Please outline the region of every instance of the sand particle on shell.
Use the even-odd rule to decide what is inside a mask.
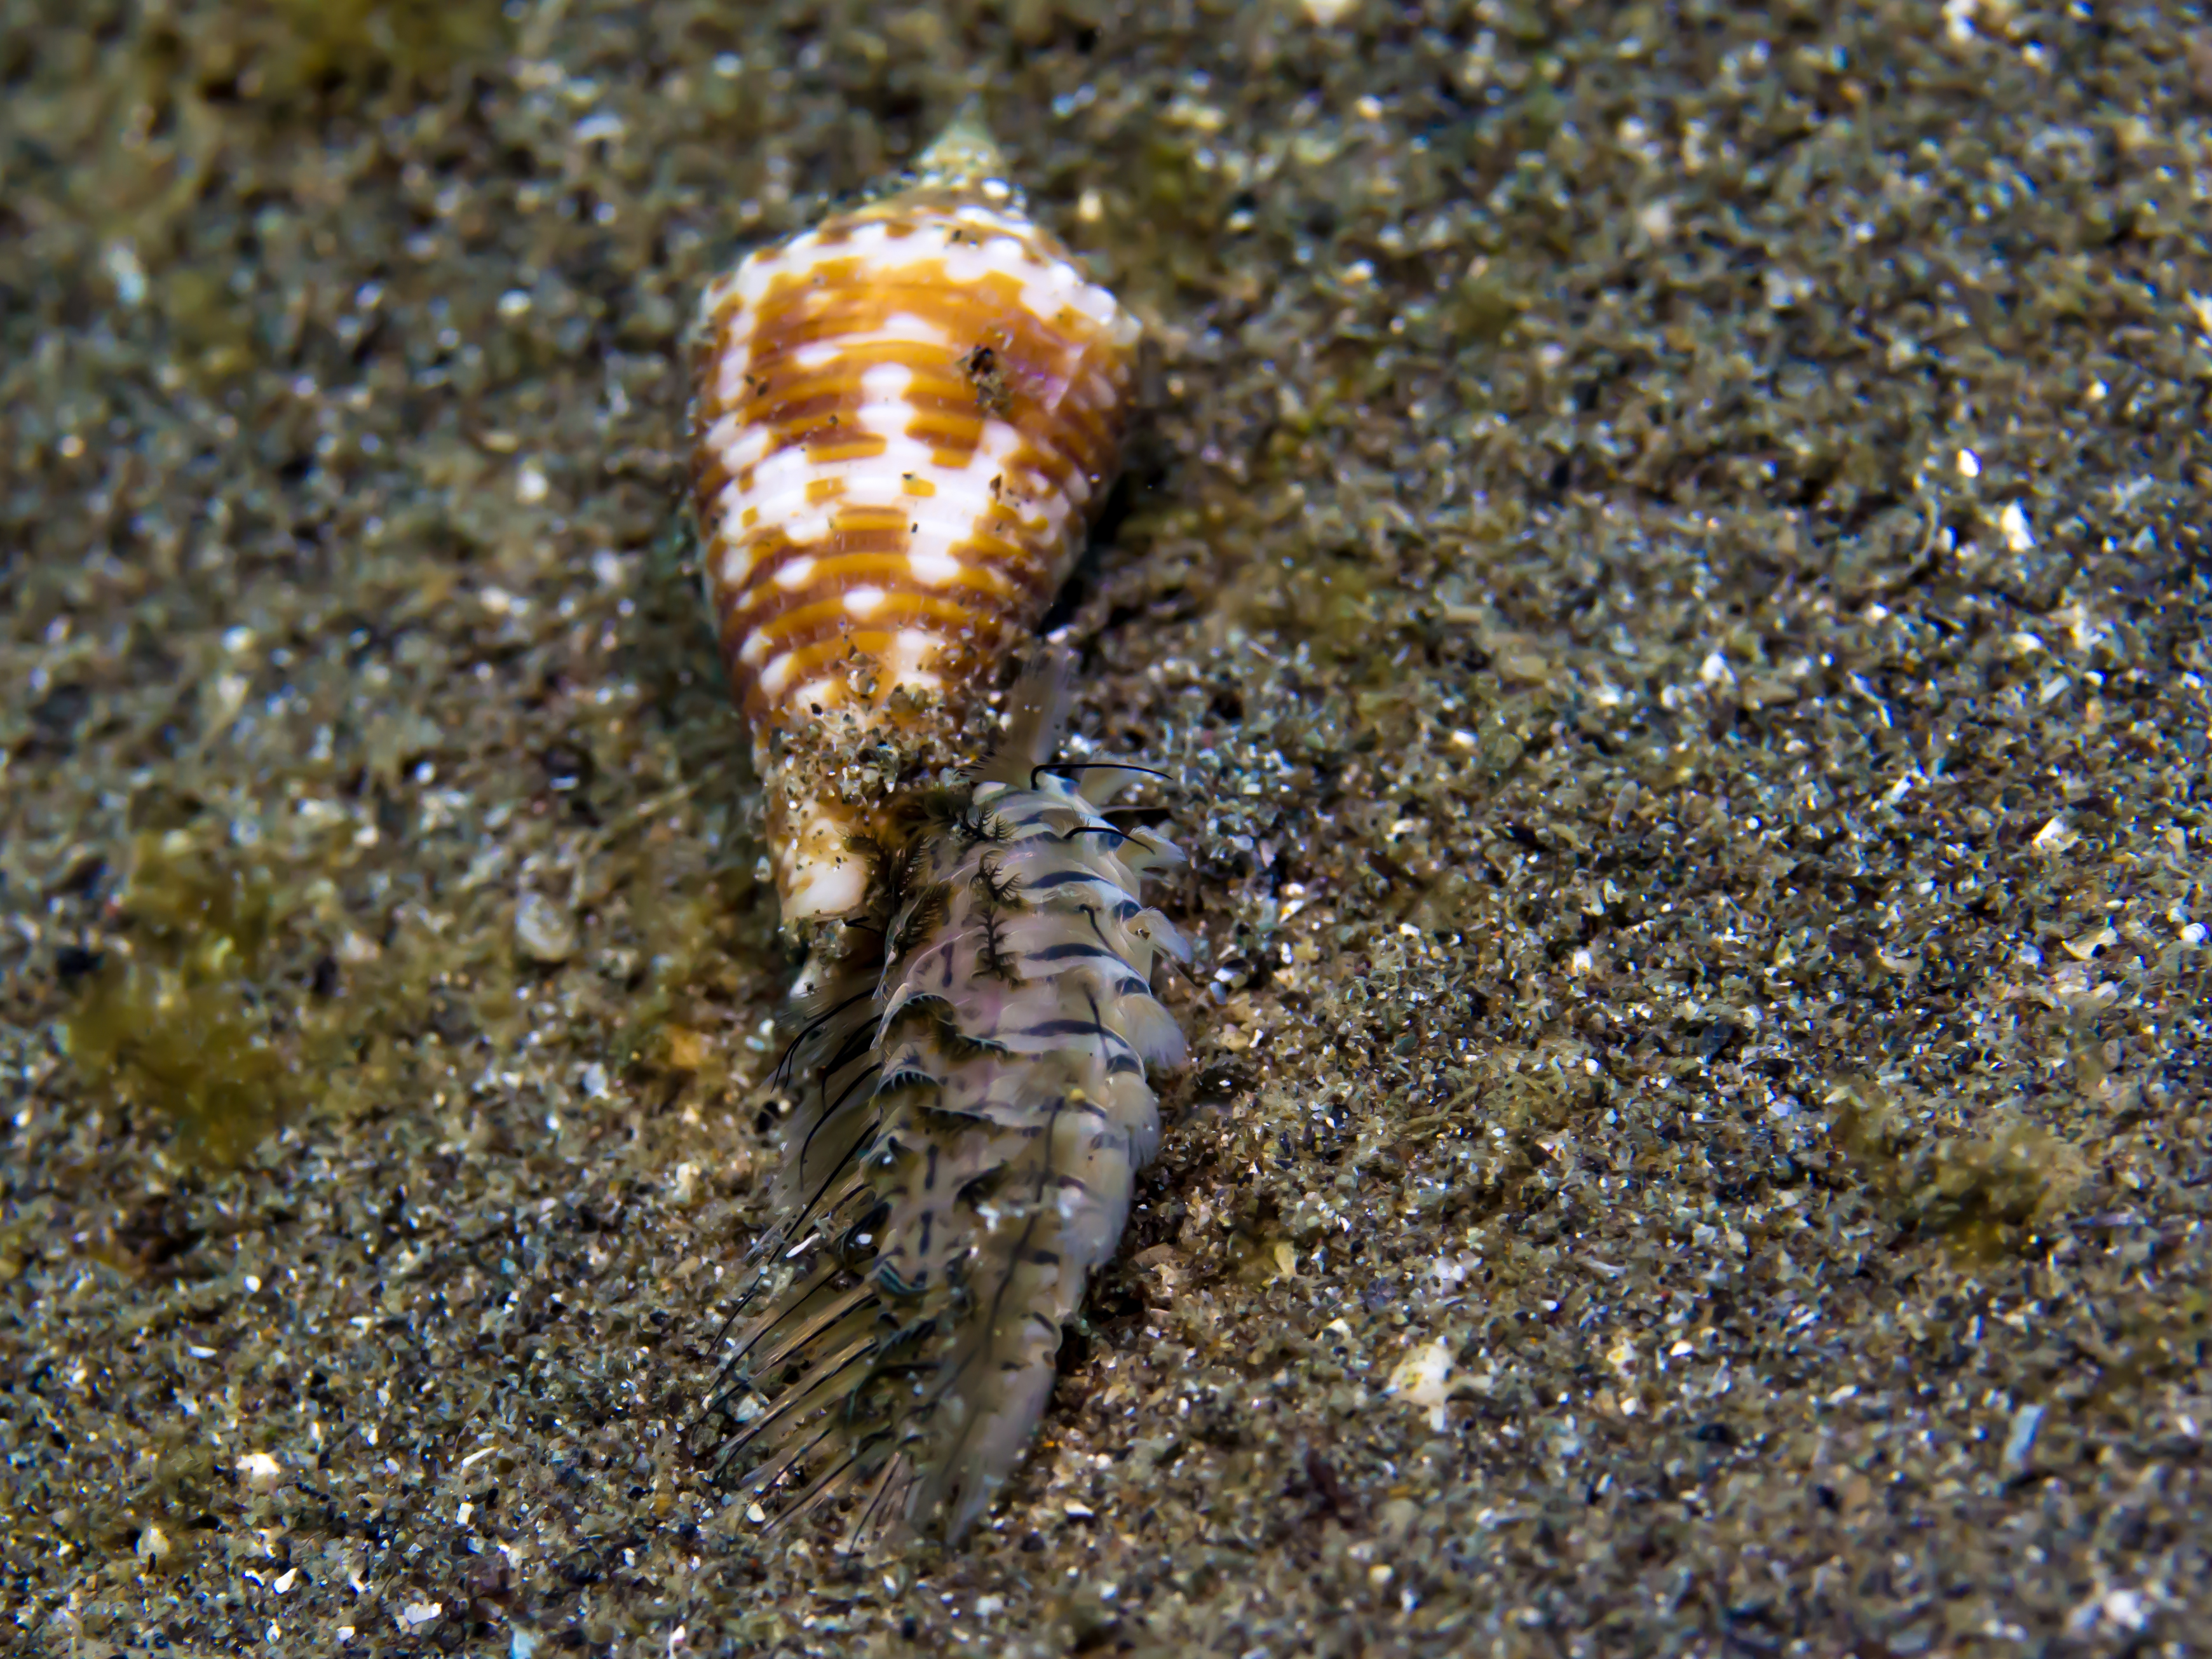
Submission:
[[[57,10],[0,71],[0,1540],[18,1644],[49,1654],[244,1653],[2188,1654],[2210,1628],[2206,757],[2211,725],[2202,426],[2208,55],[2176,8],[1344,5],[1324,28],[1302,7],[289,4]],[[783,956],[757,866],[761,805],[681,531],[684,323],[709,274],[896,166],[976,87],[1036,210],[1148,325],[1129,482],[1053,622],[1084,656],[1079,750],[1142,757],[1176,779],[1148,799],[1194,862],[1166,907],[1202,951],[1170,996],[1199,1052],[1029,1463],[962,1551],[866,1565],[760,1528],[683,1442],[713,1326],[764,1208]],[[565,907],[574,945],[535,961],[517,927],[522,893]]]

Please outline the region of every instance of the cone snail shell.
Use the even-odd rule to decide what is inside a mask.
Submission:
[[[862,903],[872,870],[866,852],[897,776],[951,762],[1006,658],[1024,641],[1066,576],[1116,470],[1139,325],[1048,232],[1030,219],[987,137],[963,122],[941,138],[895,189],[748,258],[706,292],[694,406],[695,501],[707,587],[768,794],[768,840],[786,924],[848,914]]]

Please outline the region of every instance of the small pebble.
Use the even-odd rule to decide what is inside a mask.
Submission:
[[[578,933],[574,919],[568,908],[535,891],[525,891],[518,898],[514,927],[517,950],[526,960],[550,966],[568,961],[578,947]]]
[[[2031,1465],[2034,1446],[2046,1408],[2039,1404],[2030,1404],[2015,1411],[2002,1456],[2002,1471],[2008,1479],[2017,1479],[2026,1474]]]

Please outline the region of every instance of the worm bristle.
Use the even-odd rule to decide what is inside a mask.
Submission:
[[[783,1127],[787,1231],[759,1273],[777,1276],[774,1290],[748,1289],[750,1319],[735,1328],[714,1402],[732,1422],[721,1455],[745,1465],[749,1490],[785,1493],[775,1523],[785,1526],[849,1498],[848,1543],[864,1546],[924,1531],[954,1540],[988,1507],[1024,1451],[1049,1395],[1062,1329],[1079,1308],[1089,1276],[1118,1243],[1136,1175],[1158,1146],[1158,1110],[1146,1069],[1182,1062],[1182,1030],[1148,989],[1153,957],[1186,949],[1167,920],[1139,902],[1138,864],[1173,854],[1165,841],[1114,835],[1066,779],[1034,757],[1001,755],[951,811],[914,817],[914,846],[899,849],[872,902],[904,912],[872,963],[866,947],[851,949],[811,995],[792,1055],[799,1105]],[[963,830],[984,816],[1003,829],[980,841]],[[1031,742],[1057,726],[1041,719],[1014,732]]]

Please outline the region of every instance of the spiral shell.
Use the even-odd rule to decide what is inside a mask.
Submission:
[[[1033,628],[1066,575],[1116,469],[1138,325],[1026,211],[987,137],[961,123],[938,142],[896,189],[750,257],[707,291],[694,406],[695,499],[706,580],[736,693],[752,725],[757,765],[769,790],[768,837],[786,923],[851,913],[862,903],[894,782],[950,762],[1008,653]]]

